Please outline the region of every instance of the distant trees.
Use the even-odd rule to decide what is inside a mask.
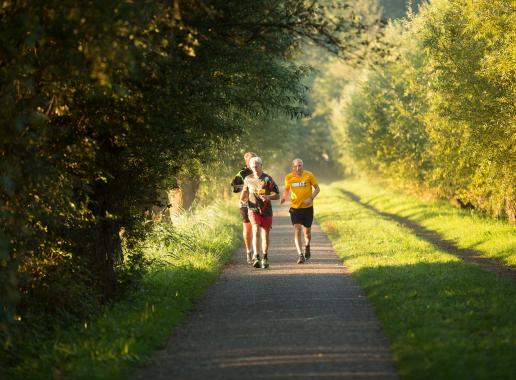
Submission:
[[[370,2],[377,2],[383,9],[382,13],[382,17],[390,18],[394,19],[404,17],[406,13],[409,8],[413,11],[417,10],[419,6],[424,0],[378,0]]]
[[[391,26],[386,38],[396,47],[386,59],[381,66],[373,66],[367,73],[366,79],[351,95],[343,115],[346,121],[344,136],[346,148],[361,170],[370,173],[374,172],[400,180],[422,181],[428,169],[428,160],[425,155],[428,139],[423,123],[423,115],[426,111],[426,102],[419,89],[421,79],[417,78],[421,65],[421,55],[408,33],[401,36],[401,26]]]
[[[516,17],[509,0],[492,2],[485,0],[473,2],[458,0],[444,1],[436,0],[423,6],[418,15],[391,26],[384,39],[392,47],[383,64],[371,67],[366,78],[351,95],[343,114],[340,145],[344,154],[350,154],[360,171],[380,173],[384,176],[437,189],[442,195],[497,215],[516,221],[516,111],[514,100],[516,94],[514,38],[516,38]]]

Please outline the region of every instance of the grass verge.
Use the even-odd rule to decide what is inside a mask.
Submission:
[[[477,210],[458,209],[453,207],[447,201],[422,201],[420,198],[397,191],[390,190],[382,186],[370,184],[364,181],[353,180],[341,183],[347,191],[359,195],[361,201],[385,213],[391,213],[411,220],[426,228],[439,233],[444,239],[453,241],[460,248],[474,249],[487,257],[495,258],[508,265],[516,266],[516,226],[504,220],[497,220]]]
[[[332,241],[335,248],[372,303],[389,342],[401,376],[407,379],[513,379],[516,369],[516,287],[513,281],[502,278],[473,264],[464,262],[386,215],[401,215],[457,241],[457,245],[475,248],[485,254],[513,260],[515,226],[499,221],[493,221],[455,209],[444,203],[428,204],[415,198],[359,181],[345,181],[323,186],[316,205],[317,219]]]
[[[8,379],[127,379],[131,369],[147,363],[155,350],[165,345],[173,327],[181,321],[185,313],[217,277],[223,266],[239,243],[241,224],[233,205],[217,204],[184,216],[174,222],[174,227],[159,226],[145,243],[144,249],[147,255],[155,263],[136,291],[120,302],[106,308],[98,318],[59,332],[43,341],[36,341],[38,356],[24,359],[18,366],[6,373]]]

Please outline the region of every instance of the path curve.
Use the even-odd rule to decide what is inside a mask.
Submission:
[[[313,227],[312,258],[308,264],[296,264],[297,259],[287,207],[274,202],[274,226],[271,233],[270,269],[255,269],[246,264],[243,249],[237,251],[216,282],[188,315],[183,324],[175,329],[165,349],[158,352],[152,365],[137,372],[134,379],[225,379],[394,379],[398,378],[388,344],[379,326],[373,310],[358,286],[335,253],[329,241],[316,223]]]

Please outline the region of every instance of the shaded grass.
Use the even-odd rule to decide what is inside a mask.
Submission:
[[[37,357],[25,359],[15,368],[6,373],[8,379],[127,379],[132,368],[148,363],[154,350],[164,347],[172,330],[215,279],[225,263],[240,242],[240,220],[233,206],[218,204],[197,211],[174,221],[174,228],[158,226],[143,248],[147,256],[155,263],[136,291],[118,303],[106,308],[99,317],[61,331],[43,341],[34,342],[39,353]]]
[[[513,226],[497,221],[493,222],[475,215],[468,215],[443,204],[425,206],[424,202],[361,182],[345,181],[322,187],[321,195],[317,198],[316,213],[319,222],[332,241],[336,250],[373,304],[381,324],[388,338],[401,376],[408,379],[513,379],[516,372],[516,286],[513,282],[481,269],[439,249],[399,223],[382,216],[352,200],[341,190],[350,191],[360,196],[362,201],[367,199],[382,211],[414,217],[429,229],[446,230],[451,222],[456,230],[467,231],[470,224],[477,227],[469,229],[473,235],[477,230],[481,234],[462,241],[459,233],[451,232],[461,244],[469,244],[473,241],[483,241],[474,249],[502,253],[511,246]],[[506,239],[492,248],[486,239],[484,223],[497,229],[490,239]],[[446,215],[454,220],[448,222]]]

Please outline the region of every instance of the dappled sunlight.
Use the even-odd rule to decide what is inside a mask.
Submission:
[[[254,349],[229,350],[222,353],[213,354],[213,358],[202,365],[209,367],[230,368],[268,367],[265,370],[264,378],[307,377],[320,377],[334,376],[351,377],[356,376],[377,378],[378,376],[396,378],[390,372],[378,370],[374,365],[380,362],[387,362],[391,361],[389,352],[375,347],[345,345],[335,346],[296,347],[279,345],[275,345],[273,349],[269,346],[258,347]],[[315,372],[305,371],[302,366],[307,365],[311,366],[315,364],[322,370]],[[280,371],[275,373],[274,366],[292,366],[291,370],[286,372]],[[349,363],[351,368],[345,371],[335,369],[342,363]],[[266,353],[262,355],[256,355],[256,351]],[[368,371],[364,366],[372,366]]]
[[[512,378],[516,372],[515,344],[516,214],[514,42],[516,38],[514,0],[481,0],[219,1],[197,0],[149,1],[1,1],[1,66],[0,283],[0,379],[141,379],[344,378],[395,378],[428,379]],[[271,205],[274,213],[269,247],[254,242],[251,256],[244,205],[269,221]],[[160,354],[161,362],[145,373],[132,373],[175,329],[169,344]],[[248,173],[262,166],[286,192],[279,202],[276,185],[268,180],[256,187]],[[314,211],[316,223],[300,237],[298,222]],[[289,204],[309,209],[292,210],[296,235],[289,216]],[[375,314],[379,314],[390,341],[386,340]],[[247,158],[260,155],[258,167]]]

